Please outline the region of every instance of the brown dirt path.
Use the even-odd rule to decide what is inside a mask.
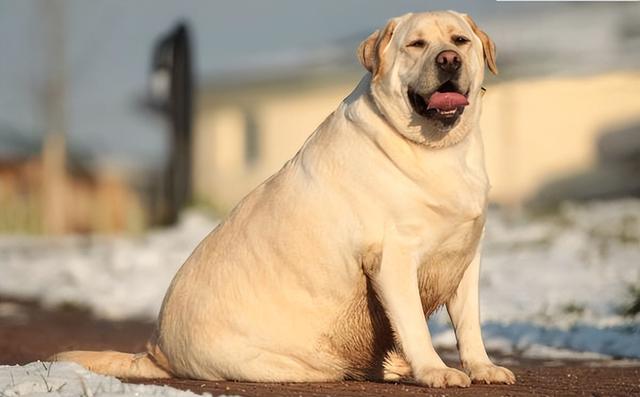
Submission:
[[[382,383],[351,381],[324,383],[277,383],[271,384],[239,382],[206,382],[176,379],[168,381],[164,380],[144,381],[146,383],[167,385],[199,393],[206,392],[216,395],[220,394],[265,397],[277,396],[290,397],[300,397],[351,396],[355,397],[374,396],[396,396],[400,397],[423,396],[477,396],[603,396],[640,396],[640,368],[584,367],[511,367],[519,381],[514,385],[487,385],[475,384],[465,389],[431,389],[410,384]]]
[[[252,396],[318,397],[323,396],[503,396],[640,396],[640,362],[601,361],[535,360],[493,355],[497,362],[509,366],[519,379],[516,385],[473,385],[467,389],[430,389],[411,384],[402,384],[348,381],[325,383],[282,383],[210,382],[180,379],[160,380],[126,380],[132,382],[167,385],[200,393]],[[153,330],[153,323],[134,321],[112,322],[93,318],[89,313],[75,309],[48,311],[33,303],[0,297],[0,364],[23,364],[37,360],[43,360],[57,352],[70,349],[143,351],[146,340]],[[456,365],[454,352],[444,351],[443,356],[450,365]]]

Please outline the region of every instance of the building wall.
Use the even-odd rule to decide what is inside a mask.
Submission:
[[[319,124],[331,113],[353,88],[352,84],[346,84],[285,93],[263,96],[250,106],[229,104],[205,106],[200,112],[196,123],[194,145],[194,187],[196,199],[204,201],[223,211],[227,211],[253,188],[283,166],[285,162],[293,156]],[[248,146],[246,129],[252,116],[255,121],[258,139],[257,146],[257,157],[251,161],[245,154]]]
[[[596,139],[603,133],[613,128],[637,124],[640,120],[640,72],[621,72],[593,76],[516,81],[490,87],[485,97],[481,124],[484,134],[488,172],[492,182],[491,199],[496,202],[509,205],[518,205],[534,196],[544,184],[568,175],[583,172],[597,165]]]
[[[481,124],[484,135],[488,170],[492,183],[491,200],[501,204],[516,206],[531,198],[543,184],[556,178],[592,167],[596,163],[595,140],[606,128],[636,122],[640,117],[640,73],[620,72],[608,74],[570,78],[563,77],[514,81],[491,85],[484,97],[484,106]],[[268,95],[262,94],[250,104],[229,102],[202,106],[196,126],[194,180],[195,195],[224,211],[229,209],[254,187],[281,167],[298,149],[306,138],[356,85],[355,81],[297,91],[287,90],[279,93],[277,87]],[[247,127],[257,136],[257,156],[251,159],[247,158],[248,138]]]

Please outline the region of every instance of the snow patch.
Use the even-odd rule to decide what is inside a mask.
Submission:
[[[199,395],[188,391],[184,391],[166,386],[129,384],[122,382],[114,377],[100,375],[89,371],[77,364],[63,362],[47,363],[38,361],[22,366],[0,366],[0,394],[7,397],[45,394],[62,397],[122,396],[126,395],[145,396],[189,397]],[[208,392],[201,396],[212,396]]]
[[[22,236],[0,236],[0,293],[18,298],[39,300],[46,308],[69,304],[90,308],[97,317],[115,320],[130,318],[140,318],[153,319],[157,316],[164,294],[176,272],[197,245],[215,226],[216,222],[200,213],[186,212],[176,227],[152,231],[148,234],[134,237],[86,236],[72,236],[57,238]]]
[[[620,314],[631,285],[640,285],[640,200],[627,199],[613,201],[578,204],[566,203],[555,213],[544,216],[522,216],[516,219],[509,219],[504,212],[490,211],[487,223],[480,283],[481,313],[484,339],[489,348],[510,354],[515,353],[531,357],[547,354],[554,356],[566,349],[576,352],[576,358],[583,356],[578,352],[594,352],[606,356],[640,358],[640,316],[631,317]],[[430,322],[436,344],[445,347],[455,347],[455,339],[445,312],[438,312]]]

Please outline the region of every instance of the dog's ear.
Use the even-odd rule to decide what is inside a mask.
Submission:
[[[391,19],[382,30],[377,30],[361,43],[357,51],[357,54],[361,64],[375,77],[380,74],[383,54],[392,37],[394,31],[397,25],[397,21],[395,19]]]
[[[361,43],[358,48],[357,53],[358,58],[360,62],[369,72],[373,73],[375,64],[374,48],[381,30],[376,30],[363,41]]]
[[[483,47],[484,58],[489,69],[494,75],[498,75],[498,71],[496,63],[496,50],[494,42],[490,39],[488,35],[478,27],[471,17],[465,14],[463,16],[472,29],[475,34],[479,37],[482,43]]]

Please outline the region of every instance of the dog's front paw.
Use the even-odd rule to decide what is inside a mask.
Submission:
[[[508,384],[514,384],[516,380],[515,376],[509,369],[495,365],[491,363],[483,363],[479,364],[473,364],[466,367],[465,368],[471,379],[475,383],[480,383],[493,384],[497,383]]]
[[[463,372],[456,369],[446,367],[444,368],[427,368],[420,371],[416,376],[416,381],[421,384],[430,387],[438,388],[451,387],[466,387],[470,386],[471,382],[470,378]]]

